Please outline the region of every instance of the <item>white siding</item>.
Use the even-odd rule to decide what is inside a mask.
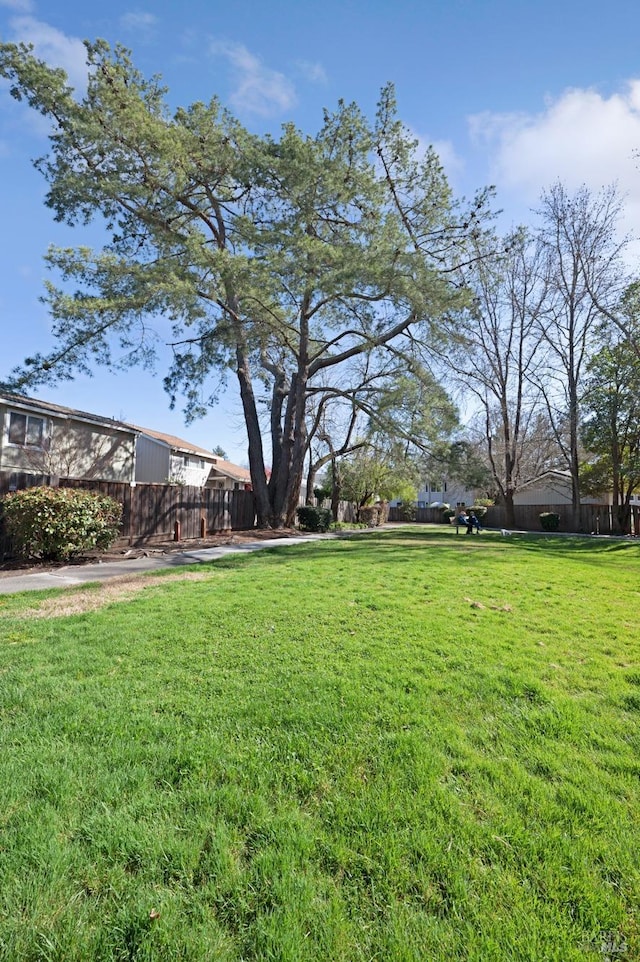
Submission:
[[[202,487],[206,484],[211,468],[211,464],[200,458],[196,455],[184,455],[174,454],[171,456],[170,475],[170,481],[188,485]]]
[[[117,427],[94,424],[67,416],[38,410],[31,412],[23,406],[14,408],[9,404],[0,414],[0,469],[6,471],[21,471],[29,473],[55,475],[74,478],[92,478],[111,481],[128,482],[132,481],[134,458],[134,435]],[[11,441],[9,431],[12,414],[42,424],[42,436],[38,443],[16,443]]]

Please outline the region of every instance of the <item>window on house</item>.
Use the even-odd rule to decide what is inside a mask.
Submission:
[[[8,443],[24,446],[40,448],[43,448],[44,430],[44,419],[39,417],[15,413],[11,413],[10,416]]]
[[[188,466],[189,464],[189,457],[188,455],[184,455],[183,458],[183,462],[184,466]]]

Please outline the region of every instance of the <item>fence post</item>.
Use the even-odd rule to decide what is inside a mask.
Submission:
[[[123,492],[123,509],[125,509],[127,497],[129,501],[128,523],[129,527],[129,546],[133,545],[134,541],[134,536],[135,526],[137,522],[136,499],[136,494],[137,488],[135,482],[131,482],[128,489],[125,488]]]

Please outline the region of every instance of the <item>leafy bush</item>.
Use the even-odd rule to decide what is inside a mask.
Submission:
[[[560,515],[552,512],[544,512],[539,515],[540,523],[544,531],[556,531],[559,529]]]
[[[298,524],[301,530],[316,532],[327,532],[332,521],[332,513],[330,509],[326,508],[310,506],[300,506],[297,511]]]
[[[417,510],[414,502],[404,502],[399,504],[397,508],[399,521],[415,521]]]
[[[469,510],[469,514],[475,514],[478,520],[482,520],[487,512],[487,505],[480,503],[478,504],[474,504]]]
[[[457,512],[455,509],[450,508],[446,508],[442,511],[443,519],[446,521],[456,516]]]
[[[313,489],[313,494],[320,506],[322,506],[323,502],[327,499],[331,497],[332,493],[331,485],[321,485]]]
[[[34,487],[29,489],[9,494],[2,501],[2,509],[8,533],[11,538],[15,553],[22,558],[52,561],[63,561],[91,549],[106,549],[118,538],[123,505],[109,497],[95,492],[76,489],[41,487]]]
[[[358,516],[360,521],[364,523],[369,528],[373,528],[384,524],[388,517],[388,506],[386,502],[379,502],[375,504],[363,506],[359,509]]]

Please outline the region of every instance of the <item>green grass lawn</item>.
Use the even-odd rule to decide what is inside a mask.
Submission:
[[[184,568],[126,600],[74,616],[34,618],[33,607],[51,592],[0,598],[0,959],[18,962],[310,960],[325,962],[585,960],[640,958],[640,547],[631,543],[560,537],[461,536],[436,526],[404,528],[272,549],[199,566],[203,581],[183,581]]]

